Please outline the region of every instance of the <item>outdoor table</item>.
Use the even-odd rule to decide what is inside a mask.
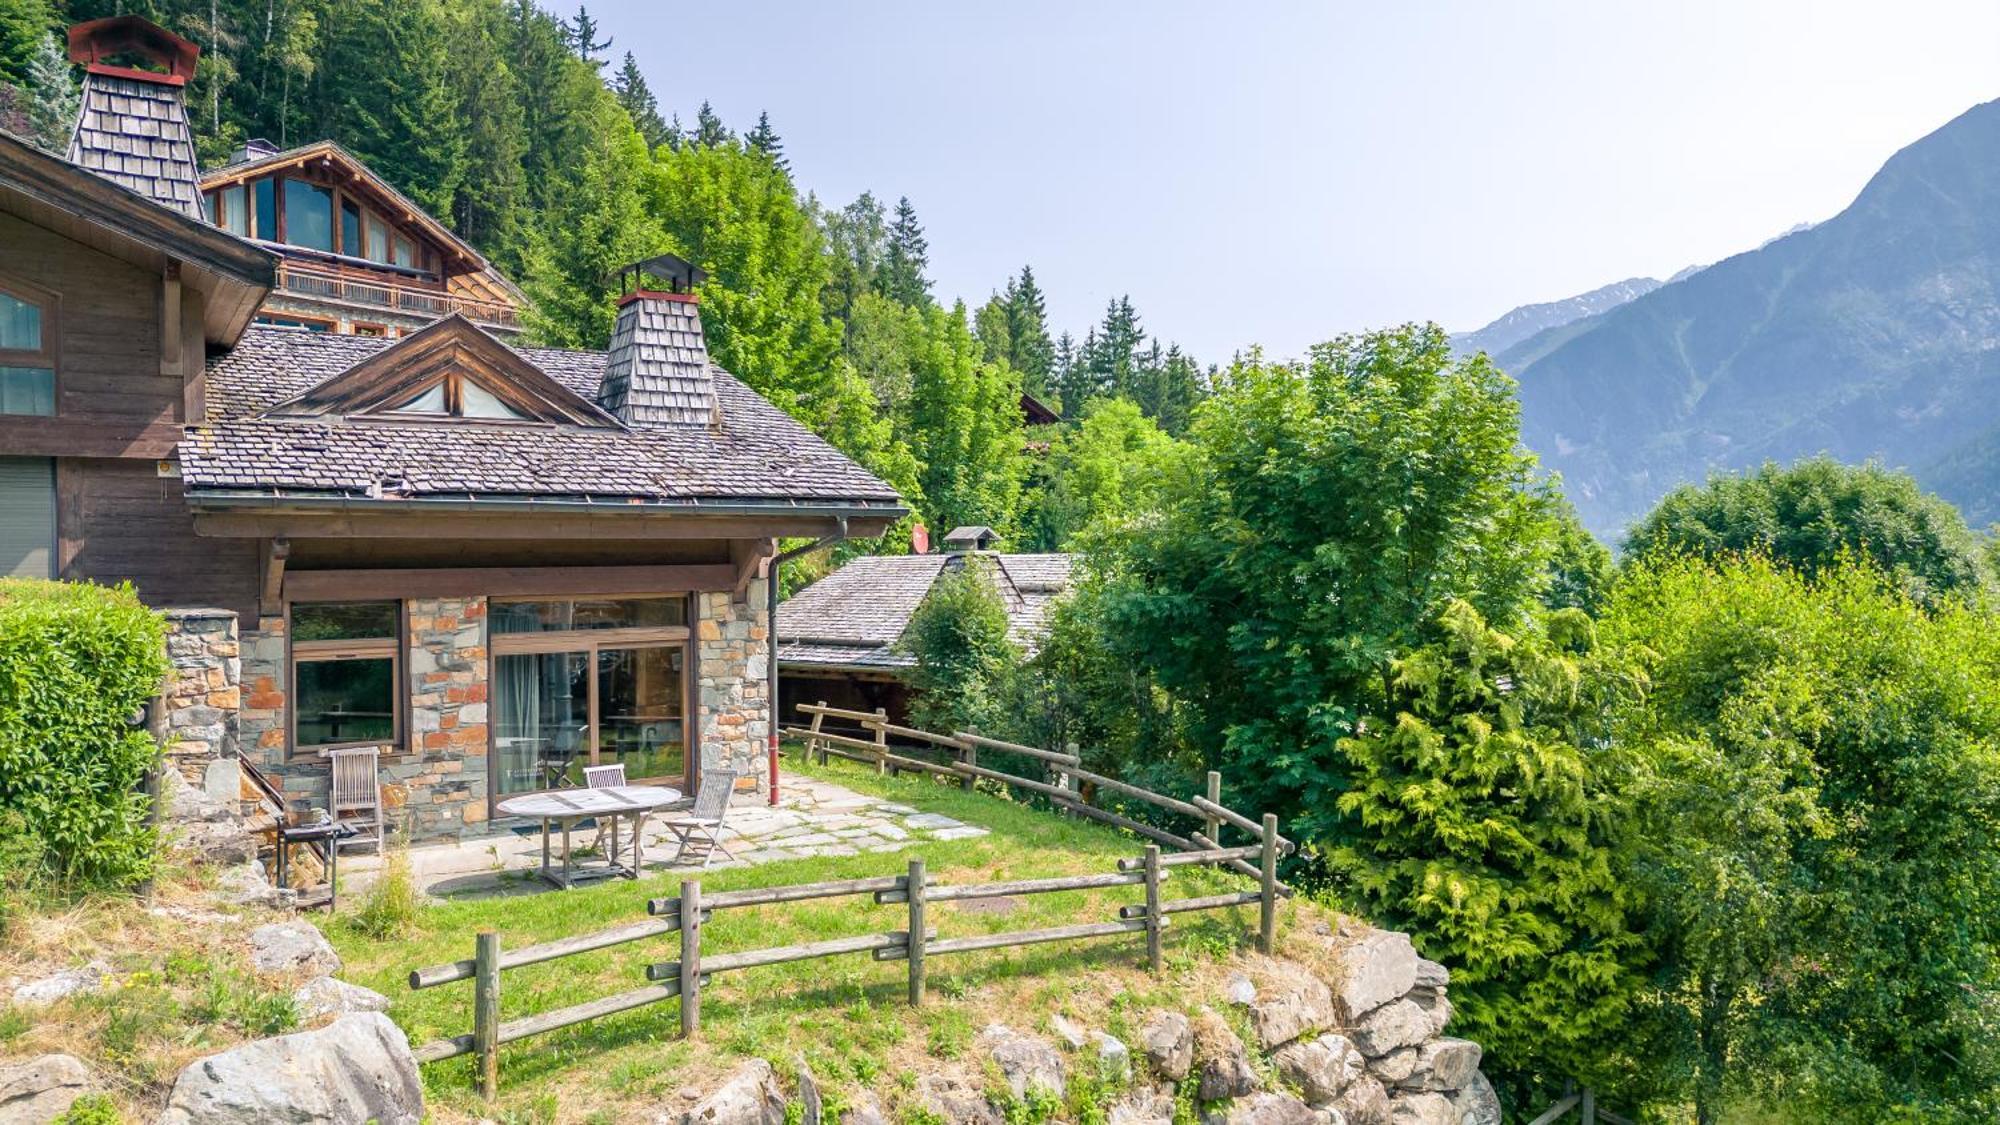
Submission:
[[[359,829],[351,823],[328,821],[303,825],[278,825],[276,830],[278,839],[276,862],[278,887],[283,888],[287,886],[289,844],[325,842],[327,853],[325,868],[329,913],[335,912],[337,892],[337,859],[339,844],[349,838],[359,834]]]
[[[542,839],[541,877],[564,890],[583,880],[616,876],[637,879],[642,861],[641,831],[646,814],[682,799],[681,791],[664,786],[634,785],[613,787],[555,790],[507,798],[495,807],[497,815],[535,818],[541,821]],[[610,845],[605,866],[574,871],[570,845],[573,826],[584,818],[609,818]],[[629,866],[621,861],[619,843],[620,821],[630,819],[632,839]],[[563,840],[561,869],[551,866],[551,823],[560,824]]]

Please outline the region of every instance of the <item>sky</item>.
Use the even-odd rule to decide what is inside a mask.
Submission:
[[[1026,262],[1047,294],[1052,328],[1082,334],[1114,296],[1129,295],[1148,330],[1214,363],[1251,344],[1283,357],[1340,333],[1414,320],[1472,329],[1516,306],[1725,257],[1843,208],[1891,154],[2000,91],[2000,2],[1641,2],[1109,3],[813,3],[598,0],[590,7],[619,57],[631,50],[662,106],[690,123],[704,98],[740,133],[768,110],[801,187],[836,206],[869,189],[889,201],[908,195],[926,228],[936,295],[980,303]]]

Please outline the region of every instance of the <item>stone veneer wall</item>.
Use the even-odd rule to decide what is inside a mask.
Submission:
[[[699,705],[698,744],[701,768],[728,768],[746,771],[762,783],[762,770],[768,735],[768,652],[769,636],[765,578],[752,581],[745,597],[739,601],[729,592],[704,592],[695,596],[696,697]]]
[[[487,602],[483,597],[409,600],[406,604],[409,647],[406,658],[409,687],[406,752],[384,760],[384,802],[391,828],[405,828],[412,840],[458,834],[487,820],[488,718]]]
[[[166,612],[167,651],[173,671],[164,692],[168,731],[173,740],[169,754],[188,780],[199,785],[206,762],[221,758],[233,758],[238,754],[242,664],[236,613],[217,609],[179,609]]]

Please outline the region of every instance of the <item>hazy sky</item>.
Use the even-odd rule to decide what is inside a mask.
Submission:
[[[663,107],[690,121],[704,97],[740,132],[768,109],[802,187],[838,204],[869,188],[889,200],[908,194],[926,225],[938,295],[981,301],[1025,261],[1047,290],[1054,327],[1082,334],[1112,296],[1128,292],[1148,329],[1215,361],[1252,342],[1284,355],[1343,331],[1419,318],[1472,328],[1514,306],[1726,256],[1844,207],[1888,155],[2000,90],[2000,2],[1497,2],[1325,4],[944,2],[881,4],[595,0],[616,57],[633,50]]]

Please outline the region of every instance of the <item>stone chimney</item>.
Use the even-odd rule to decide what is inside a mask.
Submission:
[[[694,287],[706,279],[705,272],[674,255],[661,255],[626,267],[620,271],[622,295],[598,398],[599,405],[630,426],[643,428],[691,425],[720,425],[720,413]]]
[[[183,98],[185,85],[194,75],[200,47],[137,16],[118,16],[77,24],[68,31],[68,58],[85,68],[80,114],[67,153],[68,160],[105,178],[198,219],[206,219],[200,195],[194,142]]]

